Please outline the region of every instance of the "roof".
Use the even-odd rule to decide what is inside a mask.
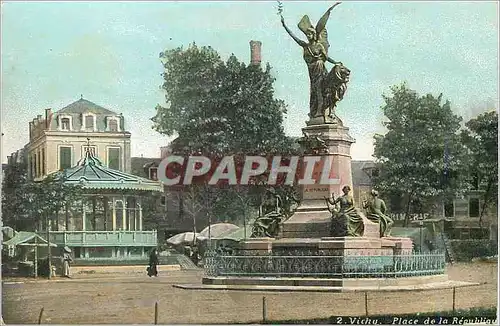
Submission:
[[[369,169],[374,168],[376,164],[372,161],[351,161],[352,180],[354,186],[365,185],[371,185],[372,183],[370,175],[367,173]]]
[[[103,165],[99,159],[93,155],[91,151],[87,150],[84,158],[73,167],[56,173],[65,175],[65,183],[74,184],[80,184],[83,188],[98,189],[122,189],[148,191],[155,191],[162,192],[163,188],[160,182],[147,179],[130,174],[117,170],[111,169]]]
[[[80,113],[91,112],[97,114],[103,114],[116,115],[117,113],[82,98],[68,105],[57,112],[58,113]]]
[[[146,172],[150,166],[158,166],[162,159],[158,158],[154,158],[136,157],[131,157],[131,173],[134,175],[139,176],[145,178],[149,178],[149,174],[147,173]]]
[[[47,245],[47,241],[37,234],[33,232],[19,231],[14,237],[9,240],[4,242],[3,244],[7,246],[35,246],[35,237],[37,242],[37,246]],[[55,247],[57,247],[57,245],[51,242],[50,246]]]
[[[3,239],[6,241],[14,237],[17,233],[12,227],[6,226],[4,226],[1,228],[2,230]]]

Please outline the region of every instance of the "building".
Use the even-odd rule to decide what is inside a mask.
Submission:
[[[355,203],[359,205],[364,201],[362,200],[368,199],[370,195],[370,191],[372,190],[372,178],[378,176],[379,170],[375,165],[374,161],[364,160],[366,161],[355,161],[351,161],[351,166],[353,185],[352,194],[354,198]]]
[[[86,260],[104,260],[129,259],[144,257],[151,248],[157,246],[157,230],[144,231],[143,226],[143,204],[153,192],[163,192],[163,187],[159,182],[139,177],[107,167],[95,156],[91,146],[87,146],[85,156],[76,166],[66,169],[56,174],[65,176],[65,183],[82,185],[85,194],[79,201],[70,203],[55,216],[57,228],[50,231],[50,241],[62,246],[67,246],[73,249],[76,258]]]
[[[6,179],[5,178],[5,172],[8,165],[9,164],[2,164],[2,180]]]
[[[125,120],[122,115],[82,98],[54,112],[46,108],[44,117],[39,115],[29,123],[29,143],[8,157],[8,164],[25,162],[29,179],[40,181],[50,174],[65,175],[65,183],[81,185],[85,190],[82,198],[65,206],[51,218],[52,223],[39,223],[38,230],[44,232],[50,227],[50,241],[60,245],[66,245],[74,250],[76,259],[89,260],[119,260],[131,258],[144,258],[148,250],[157,245],[157,230],[148,230],[143,215],[143,205],[149,202],[153,193],[163,193],[163,186],[158,182],[136,176],[131,174],[130,143],[131,134],[125,128]]]
[[[164,191],[160,199],[157,204],[155,218],[155,226],[158,231],[158,242],[163,243],[169,236],[186,231],[191,231],[193,228],[193,218],[185,218],[184,210],[179,207],[184,207],[182,193],[174,191],[169,191],[163,186]],[[158,167],[162,159],[159,158],[131,157],[131,164],[132,174],[137,176],[155,181],[158,180],[157,175]],[[162,147],[162,157],[164,157],[170,153],[169,147]]]
[[[22,148],[13,153],[9,156],[7,156],[7,164],[10,165],[25,163],[27,163],[27,157],[25,154],[25,148]]]
[[[39,115],[29,123],[29,142],[24,149],[28,166],[28,175],[29,179],[41,180],[50,173],[63,170],[76,165],[83,157],[87,147],[97,156],[102,158],[106,167],[130,173],[130,140],[131,134],[125,130],[125,121],[122,115],[82,98],[55,112],[50,109],[45,109],[45,116]],[[88,139],[92,139],[92,145],[88,145]]]
[[[152,180],[158,180],[157,176],[157,172],[158,166],[162,159],[158,158],[132,157],[131,157],[131,173],[138,176]]]

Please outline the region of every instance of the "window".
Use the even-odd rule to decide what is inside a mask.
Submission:
[[[70,130],[70,119],[68,118],[62,118],[61,121],[61,129],[64,130]]]
[[[160,200],[160,205],[162,206],[166,206],[166,196],[162,196]]]
[[[30,177],[33,178],[34,176],[34,157],[35,156],[31,155],[29,157],[29,167]]]
[[[46,173],[45,156],[45,150],[46,149],[42,148],[41,153],[41,166],[42,172],[41,170],[42,175],[45,175]]]
[[[85,129],[88,130],[94,130],[94,116],[92,115],[86,115],[85,118]]]
[[[110,169],[119,170],[120,170],[120,148],[108,148],[108,166]]]
[[[454,204],[453,200],[449,200],[444,203],[444,216],[447,217],[454,217]]]
[[[82,148],[82,157],[85,157],[88,149],[89,152],[90,150],[90,154],[95,157],[97,157],[97,147],[95,146],[83,145]]]
[[[36,178],[38,177],[37,160],[37,157],[36,152],[33,156],[33,177]]]
[[[37,164],[38,162],[37,172],[39,177],[43,176],[42,175],[42,159],[41,150],[39,150],[38,153],[38,159]]]
[[[71,167],[72,159],[72,148],[70,147],[60,147],[59,150],[59,170],[63,170]]]
[[[470,198],[469,201],[469,217],[479,217],[479,199],[477,198]]]
[[[113,132],[117,132],[118,130],[118,123],[116,119],[110,119],[108,122],[108,127],[109,131]]]
[[[152,167],[150,168],[149,169],[149,179],[157,181],[158,180],[157,175],[157,167]]]

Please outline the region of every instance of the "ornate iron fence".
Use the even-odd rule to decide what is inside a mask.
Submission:
[[[209,250],[204,257],[204,268],[207,276],[240,276],[263,277],[306,277],[329,278],[388,278],[433,275],[443,274],[446,265],[444,253],[416,253],[409,255],[397,256],[384,256],[376,255],[364,256],[360,255],[352,256],[304,255],[232,255],[224,254]]]

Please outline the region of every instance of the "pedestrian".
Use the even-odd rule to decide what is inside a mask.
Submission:
[[[63,276],[69,278],[70,278],[70,263],[74,262],[71,256],[71,250],[69,247],[65,246],[64,248],[63,259]]]
[[[197,267],[200,260],[199,251],[199,249],[197,245],[194,245],[191,252],[191,257],[190,257],[193,263],[194,263]]]
[[[151,252],[149,258],[149,265],[147,269],[149,278],[150,277],[154,276],[157,277],[158,275],[158,271],[157,267],[159,264],[158,253],[156,248],[154,248]]]

